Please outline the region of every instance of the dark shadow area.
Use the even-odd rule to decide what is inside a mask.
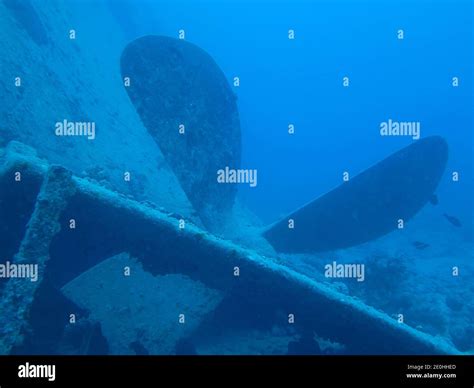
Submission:
[[[44,45],[48,43],[49,39],[46,30],[41,21],[36,11],[29,0],[3,0],[4,5],[11,11],[17,21],[28,34],[33,41],[39,45]]]

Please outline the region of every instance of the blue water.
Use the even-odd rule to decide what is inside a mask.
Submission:
[[[454,195],[447,184],[439,188],[444,202],[453,212],[460,214],[469,209],[472,189],[472,46],[472,3],[468,1],[446,2],[403,2],[395,1],[373,2],[351,1],[321,2],[249,1],[165,2],[143,2],[143,6],[156,11],[153,17],[157,24],[150,26],[147,21],[139,33],[176,36],[178,30],[185,29],[187,39],[209,52],[232,82],[234,76],[240,77],[241,86],[235,89],[239,102],[243,141],[243,167],[259,169],[259,183],[257,188],[242,188],[242,195],[251,208],[267,221],[271,221],[322,194],[340,183],[343,170],[356,174],[394,151],[411,142],[410,138],[384,138],[379,135],[379,123],[390,118],[401,121],[421,121],[421,136],[441,135],[447,139],[451,149],[448,170],[463,170],[465,188]],[[451,84],[452,77],[460,77],[460,87],[454,89]],[[295,125],[295,135],[290,137],[286,131],[290,123]],[[342,84],[344,76],[350,77],[350,88],[344,88]],[[288,29],[295,30],[295,40],[288,40]],[[404,40],[397,40],[398,29],[404,29]],[[120,5],[112,1],[110,6],[120,10]],[[451,199],[456,194],[456,205]]]

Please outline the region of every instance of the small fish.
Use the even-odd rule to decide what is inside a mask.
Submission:
[[[438,202],[438,198],[436,194],[434,194],[430,197],[429,202],[434,206],[438,205],[439,201]]]
[[[415,241],[412,243],[415,248],[418,249],[422,250],[425,249],[430,246],[430,245],[423,242],[417,241]]]
[[[453,216],[447,215],[445,212],[443,215],[450,223],[456,227],[461,227],[462,225],[459,219]]]

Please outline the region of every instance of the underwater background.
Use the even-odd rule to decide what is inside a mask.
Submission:
[[[403,315],[403,324],[450,345],[453,352],[474,352],[473,105],[473,1],[283,1],[39,0],[0,0],[0,143],[3,163],[8,166],[8,152],[28,155],[30,162],[64,166],[78,177],[153,208],[178,221],[185,219],[203,231],[204,239],[217,236],[324,285],[344,298],[353,298],[396,321]],[[52,241],[42,283],[37,288],[19,339],[7,352],[30,354],[369,354],[371,349],[351,347],[311,329],[310,325],[288,324],[288,313],[266,305],[257,284],[249,283],[245,291],[208,286],[205,278],[184,276],[188,269],[173,263],[173,249],[185,250],[187,245],[162,236],[161,247],[149,242],[148,231],[135,228],[134,248],[125,247],[117,233],[103,234],[98,225],[106,216],[124,230],[128,223],[96,208],[87,212],[79,206],[65,209],[90,220],[77,241],[63,235],[69,218],[61,215],[62,230]],[[358,174],[403,147],[418,141],[411,136],[380,136],[380,124],[389,120],[420,123],[420,139],[435,135],[444,137],[450,150],[446,168],[433,197],[404,228],[354,247],[323,252],[277,253],[260,234],[267,226],[343,183],[343,173]],[[185,113],[192,117],[234,117],[226,126],[214,131],[204,130],[187,145],[200,151],[190,165],[172,140],[165,145],[159,133],[170,120],[147,108],[154,103],[154,90],[143,92],[124,87],[124,50],[132,41],[150,34],[189,41],[211,56],[220,72],[202,88],[194,89],[188,75],[169,54],[157,68],[174,70],[185,87],[172,89],[178,78],[168,80],[174,95],[159,96],[158,107],[191,97],[198,102]],[[0,261],[14,260],[29,217],[9,192],[9,180],[1,178]],[[258,171],[258,185],[240,184],[223,193],[193,178],[216,179],[195,164],[206,159]],[[323,267],[332,262],[365,264],[365,281],[327,278]],[[95,139],[55,136],[55,123],[65,121],[95,122]],[[134,283],[125,286],[114,271],[128,267],[136,275]],[[198,105],[212,95],[226,107]],[[0,279],[0,299],[8,300],[2,291],[11,280]],[[0,336],[9,337],[7,313]],[[335,330],[350,330],[351,325],[334,322]],[[167,255],[167,268],[159,266],[160,254]],[[124,172],[131,172],[132,180],[124,180]],[[186,328],[180,315],[186,309]],[[229,207],[211,206],[228,201]],[[388,346],[382,353],[397,353]],[[193,248],[184,253],[193,259]],[[198,267],[205,255],[194,261]]]

